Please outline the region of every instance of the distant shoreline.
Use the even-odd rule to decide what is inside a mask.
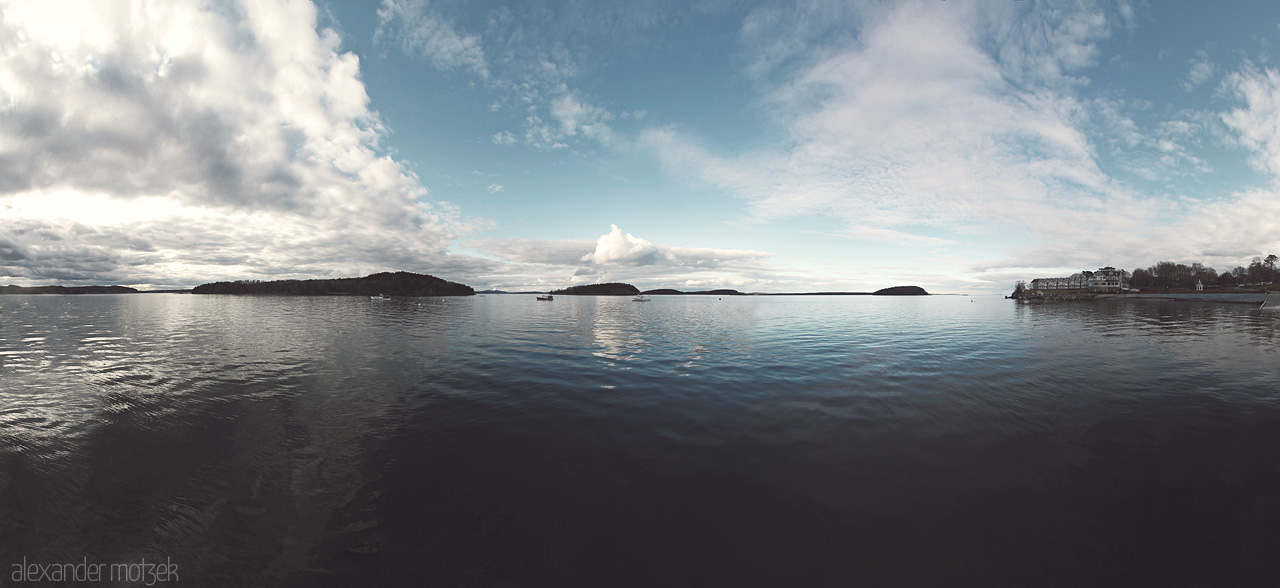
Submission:
[[[579,285],[551,291],[525,291],[511,292],[493,289],[476,291],[468,286],[427,275],[404,272],[385,272],[357,278],[258,281],[252,280],[208,283],[189,289],[138,290],[132,287],[115,285],[109,286],[0,286],[0,294],[36,295],[133,294],[162,293],[197,294],[244,294],[290,296],[342,296],[383,294],[397,296],[466,296],[478,294],[509,294],[516,295],[547,294],[599,296],[632,296],[640,294],[654,296],[914,296],[931,294],[916,286],[896,286],[871,292],[833,291],[801,292],[743,292],[732,289],[686,291],[664,288],[641,291],[631,284],[617,283]]]
[[[0,286],[0,295],[77,295],[100,294],[126,294],[145,293],[134,288],[123,286],[78,286],[70,287],[57,285],[53,286],[38,286],[28,287],[12,285]]]

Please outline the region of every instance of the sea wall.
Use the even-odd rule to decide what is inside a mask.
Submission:
[[[1250,304],[1261,305],[1268,295],[1264,293],[1137,293],[1135,294],[1101,294],[1097,296],[1097,300],[1110,299],[1142,299],[1165,300],[1200,301],[1227,303]]]

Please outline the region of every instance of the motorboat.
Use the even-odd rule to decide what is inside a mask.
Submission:
[[[390,300],[390,297],[386,297],[382,294],[380,294],[376,296],[370,296],[371,300],[378,300],[383,301]]]
[[[642,294],[635,296],[632,300],[636,302],[646,302],[650,300],[651,299],[646,298],[643,294]]]
[[[551,301],[553,300],[553,296],[549,294],[545,296],[536,296],[537,300],[542,301]]]

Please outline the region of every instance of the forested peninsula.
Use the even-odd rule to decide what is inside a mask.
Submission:
[[[129,287],[116,285],[108,286],[80,286],[72,287],[56,285],[52,286],[44,286],[26,287],[14,285],[0,286],[0,294],[62,294],[66,295],[81,294],[112,294],[139,293],[137,289]]]
[[[475,294],[472,287],[431,276],[401,271],[377,273],[358,278],[265,281],[247,280],[203,284],[192,289],[192,294],[262,294],[285,295],[375,295],[382,294],[390,296],[470,296]]]

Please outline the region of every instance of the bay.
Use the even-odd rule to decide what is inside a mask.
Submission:
[[[550,303],[519,294],[375,301],[358,298],[158,295],[0,296],[0,563],[172,560],[184,585],[699,586],[744,585],[1257,585],[1280,578],[1280,345],[1275,336],[1280,314],[1241,305],[1156,301],[1020,304],[994,297],[657,297],[646,303],[611,297],[559,297]]]

